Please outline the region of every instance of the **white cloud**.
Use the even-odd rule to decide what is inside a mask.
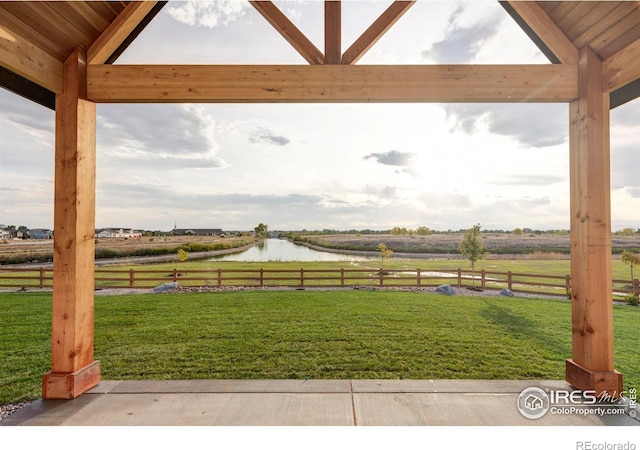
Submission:
[[[213,28],[221,24],[226,25],[239,19],[245,14],[245,9],[249,7],[248,2],[233,0],[220,0],[212,1],[188,0],[183,2],[171,2],[168,6],[166,10],[173,18],[179,22],[189,25],[209,28]]]

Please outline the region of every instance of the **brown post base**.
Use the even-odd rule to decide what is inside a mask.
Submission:
[[[595,391],[595,396],[602,396],[607,395],[607,398],[615,399],[623,396],[623,378],[622,373],[615,371],[592,371],[585,368],[576,363],[571,359],[566,359],[566,381],[576,388],[582,391]]]
[[[100,383],[100,366],[99,361],[95,361],[84,368],[72,373],[64,373],[48,372],[43,376],[42,397],[45,399],[72,399],[77,397]]]

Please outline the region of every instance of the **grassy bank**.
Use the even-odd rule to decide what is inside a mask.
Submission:
[[[299,233],[291,233],[287,236],[295,242],[306,243],[329,249],[348,251],[377,251],[376,245],[383,243],[395,252],[400,253],[459,255],[458,246],[463,237],[462,233],[450,232],[452,233],[437,233],[428,235],[358,234],[333,234],[307,235]],[[511,233],[481,233],[484,247],[490,255],[511,255],[554,254],[560,258],[568,258],[570,251],[570,238],[568,233],[558,234],[529,234],[515,235]],[[611,242],[613,254],[619,254],[625,249],[635,252],[640,251],[640,236],[636,235],[628,236],[613,235]]]
[[[95,355],[101,362],[103,379],[305,379],[359,378],[371,379],[563,379],[564,360],[571,355],[570,304],[564,301],[473,297],[450,297],[431,294],[403,292],[313,291],[267,292],[241,291],[211,294],[174,294],[96,297]],[[41,376],[49,369],[51,304],[50,293],[3,294],[0,300],[0,360],[0,404],[39,397]],[[617,369],[624,373],[626,388],[640,385],[640,370],[637,363],[637,324],[640,319],[640,308],[614,307]]]
[[[175,255],[180,249],[190,253],[225,250],[247,246],[255,242],[255,238],[250,236],[224,238],[201,236],[171,236],[169,237],[144,237],[139,239],[111,238],[96,239],[95,252],[95,259],[112,259],[130,257],[149,257],[167,255]],[[53,242],[49,240],[27,240],[25,241],[14,241],[0,245],[0,265],[34,263],[51,263],[53,258]]]

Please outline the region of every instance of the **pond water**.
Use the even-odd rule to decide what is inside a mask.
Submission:
[[[351,255],[329,252],[318,251],[302,245],[298,245],[284,239],[272,239],[267,239],[243,252],[219,256],[211,259],[213,261],[348,261],[367,260],[372,258],[363,256]]]

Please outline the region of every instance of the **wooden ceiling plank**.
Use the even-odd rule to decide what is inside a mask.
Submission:
[[[593,1],[574,1],[568,3],[573,3],[573,8],[567,13],[563,17],[559,17],[554,21],[561,30],[567,30],[571,25],[576,23],[583,19],[583,17],[589,13],[592,9],[596,7],[599,2]]]
[[[341,1],[324,1],[325,41],[325,51],[324,64],[341,64],[342,49],[341,46],[341,26],[342,22],[341,17]]]
[[[141,2],[131,2],[127,6],[105,30],[93,43],[87,52],[88,64],[103,64],[118,48],[136,27],[156,5],[158,1],[145,1]]]
[[[415,0],[411,1],[394,1],[374,22],[342,55],[342,64],[354,64],[389,30],[404,14],[409,8],[415,4]]]
[[[111,22],[112,21],[107,19],[95,11],[87,2],[81,1],[71,1],[67,4],[80,15],[89,25],[93,27],[96,31],[101,32],[108,27]]]
[[[636,8],[628,14],[619,22],[596,38],[591,44],[594,51],[596,51],[602,60],[607,59],[640,38],[640,8]]]
[[[0,24],[5,27],[21,36],[48,54],[61,61],[64,61],[65,57],[65,52],[61,51],[59,46],[46,37],[38,30],[34,29],[17,18],[3,7],[8,3],[0,4]]]
[[[614,55],[606,59],[603,63],[603,85],[606,91],[610,92],[622,87],[636,80],[640,79],[640,40],[637,40]]]
[[[20,36],[4,27],[0,25],[0,61],[4,67],[29,80],[49,90],[57,93],[61,92],[63,84],[62,76],[63,72],[63,63],[45,52]]]
[[[39,33],[47,37],[50,42],[54,44],[57,48],[56,54],[61,55],[60,60],[64,61],[70,52],[74,48],[74,43],[71,37],[62,32],[39,14],[37,10],[29,7],[28,2],[16,2],[10,1],[8,2],[2,2],[2,7],[19,20],[31,27],[37,27]]]
[[[124,7],[123,5],[118,11],[114,11],[114,7],[119,5],[115,2],[106,2],[94,1],[90,1],[86,4],[92,9],[99,15],[105,18],[109,23],[114,20]]]
[[[608,7],[608,11],[590,19],[591,21],[591,26],[585,29],[572,40],[577,48],[581,48],[590,44],[598,36],[615,25],[626,13],[626,9],[624,3],[618,3],[614,4],[603,2],[604,7]]]
[[[551,16],[551,14],[564,2],[560,1],[541,1],[536,3],[549,15]]]
[[[322,53],[271,1],[250,1],[249,3],[282,35],[289,44],[293,46],[304,59],[311,64],[323,64],[324,56]]]
[[[536,2],[524,1],[511,1],[507,2],[551,51],[558,59],[561,63],[568,64],[575,64],[578,60],[578,51],[573,44],[561,30]]]
[[[566,28],[565,33],[575,44],[576,39],[590,30],[598,29],[600,30],[608,28],[607,27],[604,22],[610,22],[610,18],[606,17],[616,8],[620,5],[615,2],[597,2],[599,3],[578,20],[574,21],[571,25]],[[577,44],[576,48],[581,48]]]
[[[568,64],[553,65],[453,65],[443,66],[421,65],[394,66],[340,65],[299,65],[277,66],[251,65],[247,66],[229,65],[196,66],[172,65],[93,65],[88,67],[88,99],[100,103],[126,102],[185,103],[195,102],[230,103],[403,102],[567,102],[578,97],[577,66]]]
[[[73,49],[69,49],[69,54],[78,47],[88,47],[92,39],[77,28],[62,14],[57,9],[56,2],[24,2],[25,5],[41,17],[42,20],[56,29],[58,34],[64,35],[71,39],[73,43]]]

